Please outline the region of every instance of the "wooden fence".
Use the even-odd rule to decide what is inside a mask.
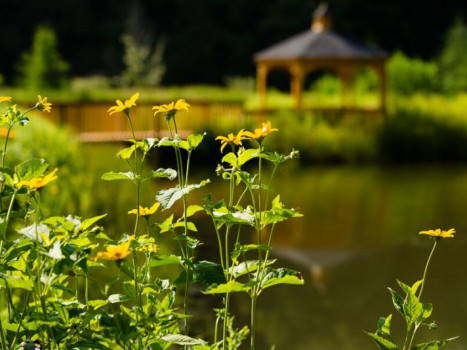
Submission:
[[[66,125],[79,135],[82,142],[108,142],[131,138],[131,134],[127,120],[123,114],[119,113],[109,116],[107,111],[112,104],[108,103],[71,103],[67,104],[55,104],[52,113],[47,117],[52,121],[60,125]],[[195,131],[199,132],[207,129],[220,130],[236,129],[245,126],[245,115],[242,104],[208,103],[191,104],[190,112],[180,111],[177,115],[177,124],[179,131],[182,136]],[[161,137],[169,135],[163,115],[153,116],[152,108],[153,104],[140,104],[130,112],[137,138],[148,137]]]

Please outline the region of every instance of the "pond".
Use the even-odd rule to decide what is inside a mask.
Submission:
[[[306,282],[304,286],[281,286],[269,289],[259,298],[258,325],[259,349],[270,349],[274,344],[277,349],[303,350],[308,349],[325,350],[334,349],[349,350],[376,349],[376,345],[365,335],[363,331],[375,331],[378,318],[393,313],[393,331],[398,342],[402,342],[404,321],[393,307],[387,287],[398,289],[396,278],[410,285],[422,277],[424,266],[432,245],[431,239],[417,234],[422,230],[454,227],[457,231],[456,238],[442,240],[433,258],[423,299],[434,304],[433,318],[440,327],[436,330],[421,330],[417,336],[416,342],[461,335],[461,339],[449,344],[445,349],[466,349],[467,329],[467,303],[465,299],[467,284],[467,221],[467,166],[439,167],[430,166],[389,168],[371,167],[313,167],[295,172],[289,171],[278,174],[274,187],[280,191],[283,204],[297,208],[304,214],[303,218],[292,219],[278,227],[275,236],[273,254],[279,260],[275,265],[293,268],[302,272]],[[239,324],[248,324],[249,300],[247,296],[235,295],[233,310]],[[212,311],[197,307],[195,320]],[[224,184],[214,181],[209,190],[215,193]],[[215,245],[207,243],[206,247],[216,256]],[[201,296],[198,305],[211,304]],[[215,240],[208,235],[201,240]]]

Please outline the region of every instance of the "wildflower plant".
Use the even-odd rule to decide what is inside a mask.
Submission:
[[[422,279],[417,281],[411,286],[399,281],[397,281],[404,294],[404,297],[391,288],[388,288],[390,292],[394,306],[397,311],[406,321],[406,333],[402,347],[398,346],[391,335],[392,314],[386,317],[381,317],[378,322],[377,329],[374,333],[367,332],[381,350],[395,350],[399,349],[406,350],[437,350],[458,337],[431,341],[414,345],[415,337],[418,330],[422,327],[426,327],[429,329],[436,329],[437,325],[434,321],[429,323],[427,322],[433,311],[433,305],[430,303],[425,303],[420,300],[426,284],[428,269],[433,255],[438,243],[444,238],[454,238],[455,229],[450,229],[446,231],[440,229],[421,231],[420,235],[426,235],[433,239],[433,246],[426,262]]]
[[[272,268],[275,260],[269,258],[276,224],[289,218],[302,216],[294,209],[288,209],[282,203],[279,195],[273,196],[273,179],[279,165],[298,156],[296,150],[285,156],[268,150],[263,143],[270,133],[278,131],[268,122],[252,132],[243,129],[236,133],[218,137],[221,142],[221,152],[228,150],[216,172],[229,184],[229,199],[214,201],[212,195],[207,195],[205,203],[190,203],[190,193],[209,184],[209,178],[197,183],[190,182],[192,154],[204,139],[205,134],[194,134],[182,139],[177,126],[177,112],[190,110],[190,106],[184,99],[153,107],[154,117],[165,119],[169,133],[168,137],[136,139],[132,111],[137,105],[139,92],[109,108],[110,117],[127,117],[132,137],[116,156],[128,165],[128,171],[110,171],[102,175],[104,181],[125,181],[134,188],[134,203],[126,215],[135,222],[131,232],[108,232],[97,224],[106,214],[83,220],[75,215],[44,217],[40,204],[41,191],[60,176],[59,169],[53,168],[43,159],[30,159],[11,167],[7,166],[8,143],[16,125],[25,126],[29,120],[27,114],[33,110],[51,113],[52,105],[46,97],[39,96],[36,105],[22,113],[12,102],[12,97],[0,96],[0,102],[7,107],[0,120],[6,130],[0,169],[0,311],[0,349],[30,348],[59,349],[91,348],[97,349],[166,349],[174,344],[187,349],[238,349],[250,334],[252,350],[255,346],[257,300],[264,290],[278,284],[302,284],[303,280],[298,272],[282,268]],[[202,284],[206,295],[222,296],[222,307],[215,310],[214,336],[211,342],[191,337],[189,288],[192,283]],[[201,244],[193,217],[204,212],[211,218],[219,247],[219,262],[197,260],[197,249]],[[246,292],[251,298],[251,325],[235,326],[235,317],[230,309],[230,297],[233,292]],[[173,148],[176,169],[165,168],[151,169],[145,163],[149,153],[159,146]],[[142,203],[140,195],[148,181],[175,181],[175,186],[154,192],[155,203]],[[158,240],[161,235],[171,234],[178,245],[179,254],[161,255]],[[178,266],[180,274],[176,280],[159,278],[159,268],[168,265]],[[177,286],[181,286],[183,308],[178,308],[176,302]],[[270,176],[264,181],[264,161],[271,165]],[[164,214],[181,201],[182,211]]]

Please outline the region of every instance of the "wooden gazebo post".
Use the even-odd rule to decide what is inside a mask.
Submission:
[[[294,103],[294,109],[301,109],[302,105],[302,97],[303,87],[305,76],[304,66],[299,63],[295,63],[290,66],[291,82],[291,92]]]
[[[260,110],[264,110],[266,108],[267,98],[267,81],[268,69],[267,65],[263,63],[259,63],[257,66],[257,87],[259,102],[259,106]]]

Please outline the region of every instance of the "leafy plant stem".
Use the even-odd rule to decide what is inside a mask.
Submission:
[[[13,205],[17,192],[17,190],[15,190],[10,200],[10,202],[5,220],[4,232],[3,233],[2,238],[5,239],[7,231],[11,213]]]
[[[412,348],[412,344],[416,333],[418,329],[418,327],[416,323],[411,337],[410,340],[409,344],[407,348],[409,350]]]
[[[251,294],[251,316],[250,314],[251,319],[250,330],[251,328],[250,343],[250,348],[251,350],[255,350],[255,345],[256,325],[256,307],[257,297],[254,293],[252,296]]]
[[[26,314],[26,311],[28,307],[31,294],[32,293],[28,292],[21,316],[19,321],[18,324],[17,330],[14,337],[12,342],[10,346],[10,350],[13,350],[17,340],[22,324],[23,321]],[[1,330],[2,334],[3,337],[3,330]],[[7,348],[5,347],[4,347],[5,349]]]
[[[2,349],[7,349],[7,346],[4,332],[3,328],[3,324],[1,316],[0,318],[0,332],[2,345]]]
[[[264,209],[266,212],[268,204],[270,192],[272,181],[275,175],[276,171],[278,167],[279,166],[275,163],[269,180],[268,187],[266,195],[266,198],[264,206],[265,207]]]
[[[418,298],[420,300],[422,293],[424,289],[426,278],[427,273],[430,262],[437,245],[438,241],[437,237],[436,239],[435,237],[434,244],[427,260],[424,271],[423,275],[422,282],[419,293]]]
[[[15,123],[11,123],[8,128],[6,138],[4,144],[2,156],[2,168],[4,168],[6,152],[7,152],[7,147],[10,133],[12,128],[14,124]]]
[[[225,257],[226,271],[225,269],[226,276],[226,280],[230,282],[230,276],[229,255],[229,244],[228,246],[229,237],[230,225],[226,227],[225,242]],[[226,339],[227,329],[229,305],[230,303],[230,293],[226,293],[225,298],[225,303],[223,329],[223,347],[225,350]]]

